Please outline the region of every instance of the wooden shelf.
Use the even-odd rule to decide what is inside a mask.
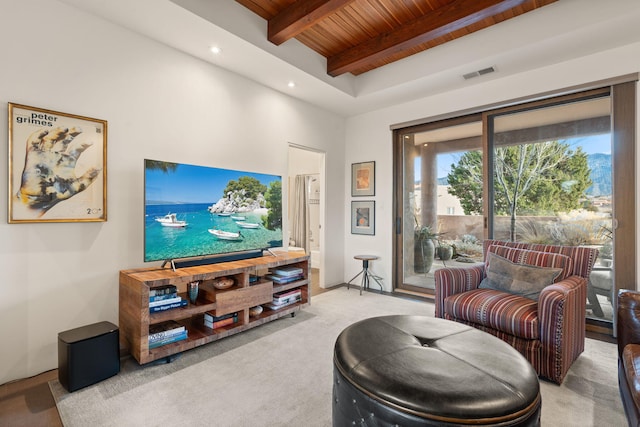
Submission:
[[[120,271],[119,300],[119,322],[121,346],[128,349],[137,361],[142,364],[170,356],[220,339],[295,313],[310,303],[311,294],[309,288],[310,270],[309,255],[285,252],[274,256],[266,256],[244,260],[182,268],[174,271],[168,268],[149,268],[125,270]],[[200,292],[195,305],[189,302],[186,306],[155,313],[149,313],[149,291],[154,288],[167,285],[177,286],[179,296],[187,300],[187,284],[193,281],[200,281]],[[149,326],[170,320],[175,321],[185,326],[188,332],[188,339],[149,349],[148,344]],[[249,308],[272,301],[273,294],[292,289],[301,289],[301,301],[276,310],[265,309],[256,317],[249,317]],[[294,266],[303,269],[303,278],[290,283],[278,285],[262,277],[256,282],[250,283],[249,276],[263,276],[268,270],[282,266]],[[215,329],[204,326],[204,312],[219,316],[238,312],[238,322]],[[235,284],[227,289],[215,289],[213,282],[221,277],[232,278]]]
[[[273,292],[275,293],[285,291],[303,286],[307,286],[309,282],[306,278],[305,280],[302,280],[289,283],[285,284],[278,285],[274,284],[273,287]]]
[[[206,299],[199,297],[195,305],[190,302],[188,302],[187,306],[156,313],[149,313],[149,324],[155,324],[164,322],[168,320],[177,320],[191,317],[194,315],[217,309],[217,304]],[[179,293],[179,296],[188,301],[188,297],[186,293]]]

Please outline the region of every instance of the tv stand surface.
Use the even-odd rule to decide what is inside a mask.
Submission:
[[[185,267],[174,270],[165,268],[144,268],[119,271],[119,312],[120,346],[128,350],[139,363],[143,364],[162,359],[289,315],[294,316],[297,311],[310,304],[311,294],[310,289],[309,256],[303,253],[284,252],[275,256],[269,256],[212,264]],[[188,301],[187,292],[188,283],[199,280],[199,294],[195,304],[189,303],[184,307],[153,313],[149,312],[149,291],[153,288],[169,284],[177,286],[179,296]],[[185,326],[188,332],[188,339],[149,349],[149,326],[171,320]],[[301,300],[273,311],[264,307],[262,313],[250,317],[249,308],[272,302],[274,293],[300,288]],[[264,277],[271,269],[285,266],[300,267],[303,271],[303,277],[298,280],[284,284],[276,284]],[[204,326],[205,311],[217,316],[238,312],[238,322],[214,329]],[[221,290],[214,288],[213,283],[222,276],[233,279],[234,283],[230,288]],[[250,284],[250,276],[258,276],[258,280]]]

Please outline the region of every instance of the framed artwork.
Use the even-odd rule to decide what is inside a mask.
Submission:
[[[369,161],[371,162],[356,163],[352,164],[352,185],[351,196],[375,196],[375,161]]]
[[[375,235],[375,201],[351,201],[351,233],[354,234]]]
[[[107,220],[106,195],[107,121],[11,103],[8,103],[9,154],[9,184],[8,223],[57,222],[99,222]]]

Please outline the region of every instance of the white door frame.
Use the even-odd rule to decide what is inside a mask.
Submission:
[[[289,154],[291,149],[302,150],[310,153],[314,153],[318,155],[319,170],[316,172],[319,173],[320,189],[319,218],[320,228],[318,237],[319,241],[320,262],[319,269],[319,286],[326,289],[325,280],[325,248],[326,200],[326,176],[325,172],[326,166],[326,151],[316,149],[293,143],[289,143]],[[287,204],[287,226],[289,227],[290,223],[289,212],[289,207]],[[291,176],[291,165],[289,158],[288,165],[288,177]],[[293,190],[287,186],[287,203],[288,201],[290,192]],[[288,228],[287,230],[287,238],[288,236]],[[286,182],[289,183],[289,178]],[[288,238],[287,245],[288,247]]]

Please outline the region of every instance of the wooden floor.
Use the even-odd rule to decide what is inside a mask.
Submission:
[[[58,378],[58,371],[55,369],[32,377],[0,385],[0,427],[26,426],[33,427],[54,427],[63,426],[47,382]]]
[[[319,285],[319,270],[317,269],[312,268],[311,271],[311,294],[313,299],[313,296],[321,294],[321,293],[329,291],[330,289],[321,288]]]
[[[0,385],[0,427],[28,426],[33,427],[58,427],[63,425],[49,387],[48,382],[58,378],[58,370],[54,369],[30,378],[15,381]],[[329,291],[319,287],[319,273],[318,269],[312,269],[311,274],[312,296]]]

